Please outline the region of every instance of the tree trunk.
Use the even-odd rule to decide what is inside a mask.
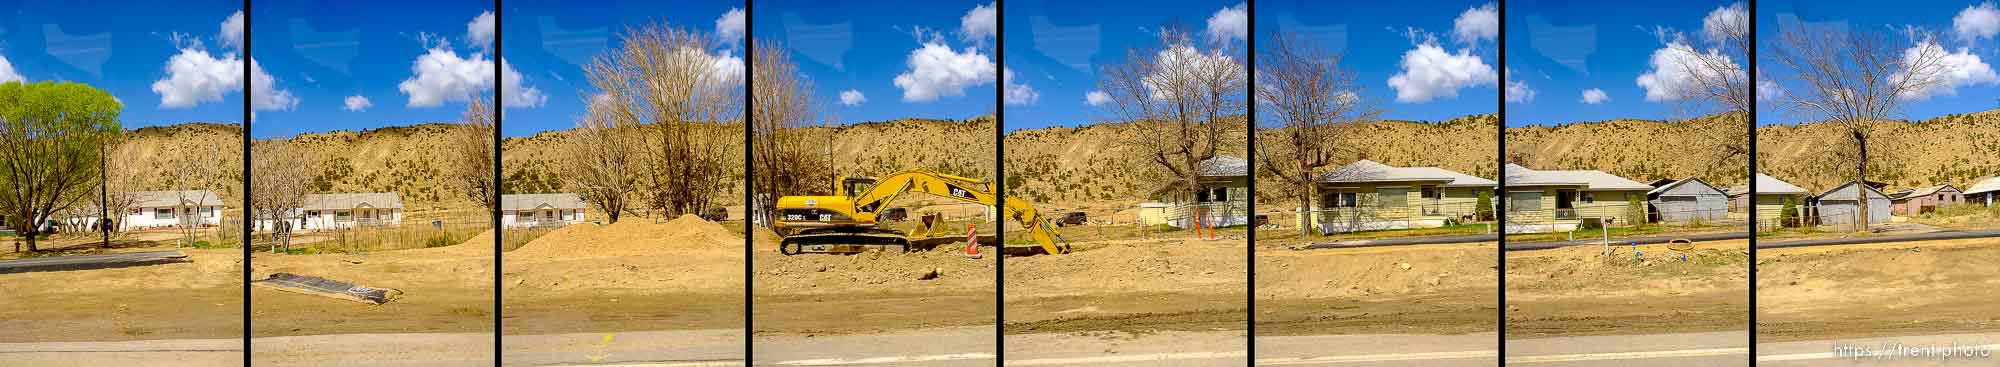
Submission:
[[[1870,205],[1870,197],[1866,195],[1868,190],[1865,171],[1867,162],[1866,138],[1861,132],[1857,132],[1853,134],[1858,146],[1859,158],[1857,162],[1855,185],[1857,185],[1857,194],[1859,206],[1858,218],[1855,222],[1857,232],[1868,232],[1871,218]]]
[[[1301,237],[1309,237],[1313,235],[1316,224],[1313,217],[1314,207],[1311,200],[1316,196],[1316,186],[1311,180],[1302,185],[1300,192],[1301,214],[1303,217],[1301,221],[1300,231]]]

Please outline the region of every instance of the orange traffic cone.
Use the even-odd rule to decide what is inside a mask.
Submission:
[[[965,256],[972,259],[978,259],[982,258],[982,254],[978,250],[979,246],[977,242],[976,227],[974,224],[968,224],[968,247]]]

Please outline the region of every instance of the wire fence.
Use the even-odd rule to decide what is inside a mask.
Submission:
[[[1304,215],[1295,215],[1293,219],[1297,221],[1300,217],[1309,215],[1312,227],[1324,234],[1439,227],[1466,224],[1488,222],[1492,219],[1490,214],[1481,215],[1474,204],[1460,205],[1429,205],[1409,207],[1350,207],[1313,209]]]
[[[1859,207],[1847,205],[1823,206],[1800,205],[1795,207],[1792,213],[1784,213],[1782,208],[1776,210],[1758,211],[1757,227],[1759,231],[1789,228],[1798,228],[1813,229],[1824,226],[1850,226],[1858,221]],[[1871,211],[1887,213],[1887,208],[1871,208]],[[1887,221],[1882,219],[1874,219],[1869,222],[1879,224]]]
[[[416,249],[456,245],[494,227],[486,213],[467,213],[424,213],[397,219],[356,220],[342,226],[325,226],[312,229],[275,230],[266,226],[259,226],[252,239],[254,248],[270,248],[272,252],[304,253],[356,253]]]

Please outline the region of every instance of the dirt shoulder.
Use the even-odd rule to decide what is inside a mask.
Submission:
[[[2000,301],[2000,275],[1996,275],[1995,264],[2000,264],[2000,241],[1989,239],[1965,239],[1758,250],[1758,342],[1767,342],[1906,335],[1926,335],[1959,332],[2000,330],[2000,315],[1993,312]]]
[[[1698,242],[1690,251],[1676,251],[1665,245],[1639,245],[1636,258],[1631,246],[1611,246],[1609,254],[1600,246],[1578,246],[1544,250],[1507,252],[1507,334],[1510,338],[1742,330],[1749,326],[1748,253],[1746,240]]]
[[[1246,241],[1240,239],[1196,240],[1189,234],[1182,236],[1073,242],[1071,254],[1008,258],[1006,269],[1006,332],[1010,334],[1049,332],[1119,331],[1136,333],[1159,331],[1243,330],[1248,321]]]
[[[1269,241],[1259,238],[1257,288],[1258,336],[1369,334],[1393,333],[1412,334],[1456,334],[1494,331],[1497,324],[1497,243],[1447,244],[1304,250],[1291,249],[1310,240],[1285,235]]]
[[[239,249],[181,249],[189,255],[190,262],[125,268],[7,274],[0,274],[0,306],[0,338],[1,342],[104,341],[241,337],[243,330],[242,255]],[[171,246],[151,248],[132,248],[119,250],[169,250]]]
[[[754,265],[752,335],[796,335],[863,334],[912,329],[961,326],[992,325],[995,318],[997,262],[991,237],[984,237],[982,249],[986,254],[978,259],[966,258],[962,238],[919,241],[937,245],[927,250],[907,252],[872,252],[848,255],[834,254],[803,254],[788,256],[778,253],[778,239],[767,230],[759,228],[751,258]],[[989,223],[980,233],[992,233]]]

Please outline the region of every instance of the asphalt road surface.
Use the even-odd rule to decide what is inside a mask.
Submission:
[[[1758,344],[1757,366],[1789,367],[1794,366],[1864,366],[1879,367],[1902,366],[1993,366],[2000,365],[2000,343],[2000,333],[1886,337]]]
[[[1565,337],[1508,340],[1507,353],[1508,366],[1750,366],[1749,345],[1750,339],[1747,331],[1711,332],[1663,334]]]

